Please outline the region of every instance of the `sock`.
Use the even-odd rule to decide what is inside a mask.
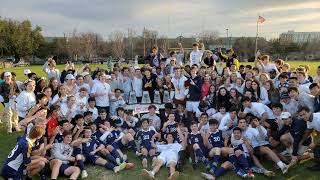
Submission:
[[[134,141],[135,140],[132,140],[128,142],[129,147],[131,147],[135,153],[137,150],[136,145]]]
[[[215,175],[216,178],[223,175],[226,171],[223,167],[220,167],[220,168],[216,170]]]
[[[220,155],[214,155],[213,158],[213,164],[214,162],[216,166],[219,164],[220,160]]]
[[[229,156],[228,160],[233,164],[235,169],[233,169],[237,172],[240,168],[237,162],[237,157],[233,154],[229,154]]]
[[[284,168],[284,163],[282,161],[278,161],[280,162],[277,162],[278,168],[279,166],[281,170],[282,169]]]
[[[121,157],[117,150],[114,148],[113,149],[111,152],[111,153],[113,157],[121,159]]]
[[[86,168],[84,168],[84,164],[83,160],[79,160],[78,159],[77,164],[81,171],[82,171]]]
[[[240,154],[242,155],[238,156],[238,159],[242,165],[246,170],[249,169],[249,164],[244,154]]]
[[[200,150],[202,149],[196,149],[195,152],[197,157],[204,163],[207,168],[209,164],[209,162],[205,156],[204,155],[202,151]]]
[[[107,160],[112,163],[115,164],[116,164],[116,160],[111,154],[107,154],[105,155],[106,159]]]
[[[108,162],[103,166],[107,169],[112,170],[115,168],[115,165],[109,162]]]

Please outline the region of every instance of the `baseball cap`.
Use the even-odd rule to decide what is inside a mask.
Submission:
[[[288,112],[282,112],[280,117],[282,118],[280,119],[287,119],[292,116],[291,115],[289,112]]]
[[[81,75],[84,77],[90,74],[89,72],[83,72]]]
[[[111,76],[110,75],[106,75],[106,79],[111,79]]]
[[[282,94],[281,92],[280,99],[283,99],[290,98],[287,92],[283,92]]]
[[[27,75],[31,73],[31,70],[29,69],[25,69],[24,71],[24,75]]]
[[[5,72],[4,75],[5,77],[10,76],[12,76],[11,72]]]
[[[75,78],[72,74],[68,74],[65,79],[68,80],[75,80]]]

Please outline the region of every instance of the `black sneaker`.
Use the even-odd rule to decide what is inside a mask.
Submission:
[[[192,163],[192,168],[195,170],[197,167],[197,163],[193,162]]]
[[[320,164],[316,164],[310,167],[307,167],[308,170],[313,171],[320,171]]]
[[[183,170],[183,166],[181,162],[178,162],[177,165],[177,170],[180,172],[184,171]]]

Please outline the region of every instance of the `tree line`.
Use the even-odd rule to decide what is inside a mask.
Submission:
[[[14,57],[15,59],[36,57],[44,59],[50,55],[57,55],[59,59],[78,60],[86,60],[91,61],[95,59],[101,59],[111,56],[115,59],[133,59],[135,55],[139,55],[143,56],[149,53],[151,48],[156,45],[164,55],[168,55],[170,50],[176,48],[179,42],[186,48],[191,48],[195,41],[203,42],[207,49],[211,47],[217,47],[221,45],[227,44],[228,39],[219,36],[219,32],[212,30],[203,31],[191,37],[184,37],[181,35],[176,38],[169,38],[165,35],[161,35],[159,31],[146,29],[139,33],[133,29],[128,29],[128,32],[120,31],[115,31],[110,33],[105,40],[100,33],[92,32],[77,32],[75,29],[72,33],[66,34],[62,37],[58,37],[54,38],[49,41],[43,36],[41,27],[37,26],[33,26],[29,20],[18,21],[10,19],[4,19],[0,17],[0,49],[1,57]],[[289,54],[294,52],[305,56],[318,54],[320,50],[320,41],[313,41],[300,44],[287,40],[278,38],[267,40],[264,38],[258,38],[258,47],[262,52],[270,54],[277,58],[286,58]],[[237,55],[244,59],[248,59],[254,57],[255,43],[255,38],[249,37],[240,37],[235,39],[232,45]]]

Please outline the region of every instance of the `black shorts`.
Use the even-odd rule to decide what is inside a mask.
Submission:
[[[64,173],[66,169],[70,167],[70,166],[71,165],[62,163],[59,169],[59,174],[61,175],[65,175],[65,173]]]
[[[258,156],[261,155],[260,148],[261,147],[269,147],[272,151],[273,147],[269,144],[264,145],[258,146],[254,148],[254,154]]]
[[[273,119],[267,119],[266,121],[270,126],[271,131],[278,131],[278,126],[277,122]]]

